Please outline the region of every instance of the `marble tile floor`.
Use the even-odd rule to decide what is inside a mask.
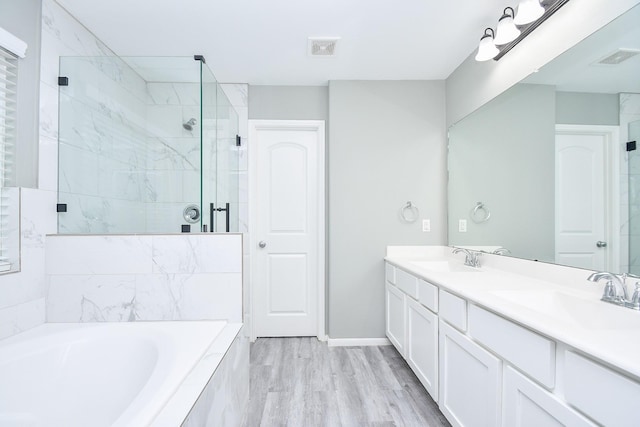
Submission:
[[[304,337],[300,338],[260,338],[250,346],[250,396],[249,407],[244,423],[245,427],[287,426],[298,427],[332,426],[446,426],[450,425],[400,355],[392,346],[370,347],[329,347],[315,338]]]

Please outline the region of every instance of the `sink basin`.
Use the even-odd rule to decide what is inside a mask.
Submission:
[[[626,308],[617,306],[600,301],[578,296],[555,290],[503,290],[499,291],[491,291],[491,294],[499,298],[506,300],[515,305],[521,306],[570,325],[588,329],[640,328],[640,313]]]
[[[473,272],[477,273],[482,271],[481,270],[471,267],[465,265],[457,262],[443,261],[412,261],[411,263],[417,267],[424,269],[429,270],[436,272],[456,273],[463,272]]]

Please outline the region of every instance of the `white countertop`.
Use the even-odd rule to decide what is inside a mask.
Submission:
[[[464,265],[464,254],[452,255],[450,247],[389,247],[385,260],[397,267],[500,315],[548,337],[575,348],[640,379],[640,312],[600,301],[604,283],[594,284],[585,280],[591,271],[534,262],[493,255],[483,255],[481,268],[462,272],[444,272],[420,267],[415,261],[447,261],[456,267]]]

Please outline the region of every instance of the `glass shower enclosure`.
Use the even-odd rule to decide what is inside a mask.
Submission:
[[[106,57],[61,57],[59,87],[58,213],[58,232],[62,234],[112,234],[135,233],[214,232],[238,231],[238,115],[202,57]]]

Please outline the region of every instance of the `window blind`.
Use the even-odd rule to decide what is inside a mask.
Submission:
[[[8,204],[9,198],[5,189],[8,185],[12,185],[15,147],[17,105],[16,101],[17,91],[17,76],[18,60],[16,56],[0,46],[0,272],[11,270],[10,254],[8,254],[7,233],[9,226],[9,213]]]

